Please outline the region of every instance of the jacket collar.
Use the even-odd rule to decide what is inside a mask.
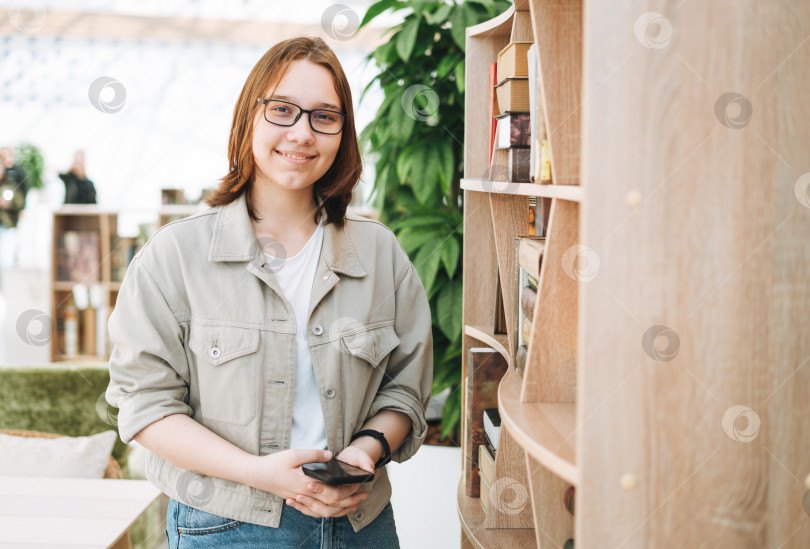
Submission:
[[[247,210],[245,192],[229,204],[219,207],[214,226],[211,245],[209,249],[209,262],[240,262],[249,261],[260,255],[263,264],[264,256],[260,252]],[[354,245],[345,229],[338,229],[332,224],[325,224],[321,256],[331,270],[355,277],[364,277],[367,273],[360,262]]]

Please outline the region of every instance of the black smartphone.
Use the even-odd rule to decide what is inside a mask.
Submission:
[[[350,464],[340,461],[333,457],[330,461],[324,462],[307,463],[302,466],[303,471],[307,475],[330,485],[334,485],[349,484],[367,482],[374,478],[374,474]]]

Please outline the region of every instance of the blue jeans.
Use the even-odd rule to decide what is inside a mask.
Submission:
[[[224,547],[236,549],[246,548],[335,549],[399,549],[399,545],[392,507],[390,501],[373,521],[358,532],[354,532],[348,517],[328,518],[316,518],[308,516],[289,506],[284,505],[279,527],[273,528],[230,519],[205,512],[170,499],[167,514],[167,536],[169,549],[204,548]]]

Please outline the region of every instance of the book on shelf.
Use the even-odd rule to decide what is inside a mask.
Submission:
[[[570,486],[566,491],[564,495],[564,505],[566,509],[572,516],[575,515],[575,486]]]
[[[542,118],[542,113],[539,107],[537,99],[537,76],[536,45],[534,43],[527,51],[527,71],[529,87],[530,123],[530,147],[531,151],[530,160],[530,166],[531,182],[535,182],[539,179],[536,176],[541,157],[540,146],[539,126],[538,119]]]
[[[497,133],[498,137],[495,148],[499,149],[522,148],[528,148],[530,145],[531,133],[529,113],[514,112],[502,115],[496,118],[498,128]]]
[[[495,89],[497,82],[497,62],[493,62],[490,66],[489,80],[490,84],[489,117],[490,121],[489,161],[490,166],[492,162],[492,157],[496,134],[497,123],[495,117],[500,114],[498,107]]]
[[[530,150],[525,148],[510,148],[508,151],[508,172],[507,181],[511,182],[526,183],[530,182]]]
[[[479,474],[482,479],[487,481],[490,486],[491,486],[495,479],[495,453],[490,444],[483,444],[479,446]]]
[[[486,444],[484,420],[484,410],[488,408],[497,408],[497,392],[499,384],[508,367],[506,360],[494,349],[485,347],[469,348],[467,376],[464,381],[466,386],[466,397],[464,415],[466,423],[463,433],[462,449],[464,457],[463,468],[465,491],[468,496],[479,497],[480,493],[480,482],[478,458],[478,447],[482,444]]]
[[[527,53],[532,44],[531,42],[510,42],[507,46],[500,51],[497,58],[497,66],[499,83],[508,78],[524,78],[528,77],[528,70]]]
[[[56,255],[57,265],[57,280],[62,281],[71,281],[87,283],[98,282],[100,269],[100,254],[99,231],[81,231],[67,230],[57,234],[57,251]]]
[[[522,112],[529,112],[529,99],[528,95],[529,91],[528,78],[510,78],[504,80],[495,87],[496,91],[499,113]]]
[[[528,275],[532,276],[535,279],[539,279],[539,275],[545,243],[544,237],[527,237],[520,238],[518,253],[518,260],[520,267],[526,270]]]
[[[537,291],[536,286],[534,289],[530,284],[522,287],[520,299],[522,312],[530,319],[534,317],[534,310],[537,298]]]
[[[529,207],[528,218],[529,223],[528,228],[528,236],[537,236],[537,227],[536,223],[537,215],[537,204],[538,196],[528,196]]]
[[[501,419],[499,414],[498,407],[488,408],[483,411],[483,420],[484,432],[488,442],[491,446],[493,450],[493,455],[497,451],[500,431],[501,427]]]
[[[515,361],[515,369],[521,376],[525,368],[526,361],[528,354],[528,345],[519,345],[516,352]]]
[[[523,288],[529,286],[536,291],[538,287],[540,264],[545,243],[545,237],[527,236],[514,237],[515,254],[513,310],[514,314],[514,330],[512,338],[515,355],[515,368],[521,371],[517,367],[516,353],[520,345],[528,345],[531,332],[531,318],[526,323],[526,315],[521,305]]]
[[[490,501],[490,488],[495,481],[495,455],[490,445],[486,444],[479,445],[479,465],[480,487],[480,502],[485,512],[488,512]]]
[[[530,223],[528,235],[533,236],[540,236],[545,237],[547,229],[551,204],[551,198],[545,197],[530,197],[529,213]]]
[[[491,502],[491,482],[487,480],[482,476],[481,476],[479,481],[480,485],[480,492],[479,501],[485,513],[489,513]]]
[[[550,146],[547,139],[543,139],[541,146],[540,178],[540,182],[544,184],[548,184],[552,183],[551,159],[550,152]]]
[[[528,346],[531,339],[532,327],[532,320],[524,314],[522,314],[521,322],[520,327],[520,345],[524,345]]]
[[[506,321],[502,287],[501,282],[500,272],[499,268],[496,268],[496,275],[495,320],[493,330],[495,334],[507,334],[507,321]]]

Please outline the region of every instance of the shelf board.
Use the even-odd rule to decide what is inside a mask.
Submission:
[[[462,478],[459,482],[457,491],[458,513],[463,533],[475,548],[482,549],[511,549],[536,548],[536,542],[534,529],[485,529],[486,514],[478,498],[474,498],[466,495]]]
[[[56,215],[87,215],[91,216],[100,215],[117,215],[118,211],[106,209],[100,207],[96,204],[64,204],[53,213]]]
[[[558,403],[520,402],[520,394],[522,378],[511,368],[500,382],[498,393],[499,410],[503,424],[517,441],[532,457],[554,473],[573,485],[578,485],[578,470],[576,465],[575,434],[576,428],[576,403]]]
[[[485,36],[489,37],[490,34],[504,35],[508,38],[511,33],[513,15],[516,7],[512,5],[504,12],[498,16],[490,20],[478,24],[471,27],[467,27],[466,32],[466,37],[476,37]]]
[[[507,349],[508,345],[508,334],[494,334],[492,329],[481,326],[473,326],[467,325],[464,329],[465,334],[482,342],[493,348],[503,356],[507,363],[510,363],[510,357]]]
[[[493,193],[504,195],[534,196],[561,199],[580,203],[584,201],[584,189],[578,185],[567,185],[501,182],[479,179],[463,178],[461,182],[461,188],[465,190]]]

